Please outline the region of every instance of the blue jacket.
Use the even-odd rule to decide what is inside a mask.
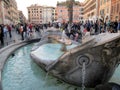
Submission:
[[[118,22],[118,25],[117,30],[120,30],[120,22]]]

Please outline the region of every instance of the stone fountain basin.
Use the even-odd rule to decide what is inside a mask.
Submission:
[[[41,39],[39,38],[35,39],[33,39],[31,40],[18,42],[5,47],[1,49],[0,50],[0,90],[2,90],[2,82],[1,84],[2,80],[2,76],[1,78],[2,75],[2,72],[4,68],[3,68],[5,64],[7,59],[8,59],[11,54],[13,54],[13,52],[19,48],[20,48],[26,45],[37,42]]]
[[[62,44],[60,43],[48,43],[41,45],[37,47],[36,45],[36,48],[38,49],[33,50],[31,53],[31,57],[32,57],[38,61],[39,62],[47,66],[52,64],[53,63],[58,61],[58,60],[65,52],[61,50],[62,46]],[[67,50],[69,50],[78,46],[77,44],[73,44],[69,45],[66,45]]]
[[[94,87],[99,84],[104,83],[106,83],[110,79],[118,65],[118,63],[120,59],[120,33],[113,34],[105,33],[106,34],[102,34],[95,36],[91,37],[87,37],[89,38],[85,40],[84,41],[81,45],[78,45],[75,43],[77,46],[73,47],[66,51],[64,52],[59,50],[62,47],[58,45],[61,44],[62,43],[57,43],[56,41],[51,38],[46,37],[41,40],[38,44],[34,46],[31,52],[31,56],[33,59],[40,67],[49,72],[54,76],[64,81],[78,86],[82,86],[82,65],[84,61],[85,63],[86,69],[85,82],[85,86],[88,87]],[[45,44],[49,44],[48,46],[51,44],[59,44],[57,45],[60,47],[55,50],[55,46],[54,48],[50,48],[54,51],[49,53],[47,53],[43,58],[42,54],[43,55],[40,50]],[[48,55],[49,54],[54,55],[55,53],[54,60],[52,56],[51,55],[51,59]],[[55,55],[57,54],[56,51],[58,50],[60,52],[59,55]]]

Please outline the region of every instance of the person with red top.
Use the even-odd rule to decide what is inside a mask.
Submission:
[[[83,36],[86,36],[84,35],[88,32],[87,29],[86,27],[83,31]]]
[[[29,27],[30,31],[32,31],[32,24],[30,24]]]

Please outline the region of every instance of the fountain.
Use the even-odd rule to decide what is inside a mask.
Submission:
[[[30,54],[33,60],[42,68],[54,76],[68,83],[79,86],[94,87],[99,84],[104,83],[105,83],[110,79],[114,72],[117,66],[120,59],[120,33],[116,33],[102,34],[90,37],[84,40],[84,41],[81,45],[73,41],[67,42],[67,38],[64,39],[64,43],[60,40],[61,36],[62,33],[58,31],[50,31],[45,33],[48,33],[44,35],[43,36],[40,42],[34,46]],[[50,46],[52,45],[53,47],[48,48],[47,50],[47,52],[44,52],[44,56],[42,53],[40,48],[47,48],[47,47],[43,47],[47,45]],[[85,64],[85,78],[83,76],[84,72],[82,72],[83,66],[83,61]],[[66,49],[67,50],[61,50],[62,44]],[[54,52],[46,53],[49,51],[49,49]],[[53,48],[54,46],[54,44],[56,46],[57,50]],[[84,78],[85,79],[85,83],[84,80]],[[70,47],[69,49],[67,48]],[[54,56],[55,58],[52,57]],[[83,84],[84,82],[84,86]]]
[[[31,50],[34,44],[32,44],[22,47],[14,52],[15,54],[15,56],[14,57],[10,56],[9,57],[4,67],[2,74],[2,84],[3,90],[79,90],[82,88],[80,87],[75,86],[71,85],[70,85],[55,78],[48,73],[47,73],[43,70],[35,63],[34,62],[31,58],[30,55]],[[91,89],[85,89],[88,90],[93,90]]]
[[[3,90],[83,90],[81,89],[83,88],[79,87],[65,83],[66,82],[61,82],[61,81],[55,78],[51,75],[50,74],[48,75],[46,80],[45,81],[46,76],[46,72],[43,70],[31,59],[29,53],[30,55],[31,50],[34,45],[35,44],[32,44],[25,46],[15,51],[14,50],[15,56],[13,57],[10,55],[6,62],[2,71],[2,84]],[[116,70],[113,76],[110,81],[110,82],[114,82],[120,84],[120,77],[119,79],[120,74],[119,69],[120,71],[120,65]],[[89,88],[84,89],[87,90],[93,90],[95,89]]]
[[[97,80],[99,79],[98,78],[94,76],[104,76],[104,79],[103,77],[99,78],[102,80],[110,77],[112,72],[113,74],[114,70],[115,72],[113,76],[110,81],[110,82],[114,82],[120,84],[120,77],[119,79],[120,71],[119,73],[120,68],[117,63],[118,62],[119,62],[120,55],[117,57],[117,54],[119,54],[119,39],[117,40],[118,37],[112,39],[113,42],[114,40],[118,43],[113,45],[109,44],[105,45],[105,49],[104,49],[103,53],[106,52],[108,60],[106,62],[106,58],[100,59],[101,58],[96,58],[92,56],[95,53],[95,55],[101,55],[98,50],[102,48],[98,48],[98,49],[97,52],[88,53],[85,53],[87,50],[87,52],[94,51],[93,49],[97,48],[97,47],[92,48],[89,42],[91,42],[93,46],[94,45],[98,43],[94,43],[94,39],[90,39],[90,41],[87,41],[81,45],[77,43],[72,41],[72,45],[66,45],[66,47],[67,51],[61,51],[61,47],[62,47],[61,43],[58,43],[58,41],[55,41],[51,38],[48,39],[45,35],[46,38],[42,39],[38,44],[29,44],[34,42],[35,41],[29,42],[22,42],[15,44],[9,46],[5,48],[0,50],[0,55],[1,61],[0,59],[1,65],[1,74],[2,72],[1,79],[1,83],[3,90],[81,90],[82,88],[77,86],[85,86],[85,90],[92,90],[94,89],[86,88],[88,87],[86,83],[87,83],[89,79],[94,81],[93,77]],[[31,52],[36,51],[34,50],[38,50],[38,55],[42,58],[46,60],[47,64],[42,63],[44,64],[43,65],[34,60],[38,64],[34,63],[30,56]],[[112,46],[113,52],[114,54],[110,56],[111,48]],[[88,48],[84,50],[79,47],[83,47],[84,45],[84,48],[88,47]],[[3,65],[2,63],[4,59],[7,62]],[[42,67],[43,67],[44,70],[40,69],[37,64]],[[50,75],[46,75],[46,72],[43,71],[45,70],[50,73],[48,74]],[[78,83],[79,84],[74,83],[74,78],[76,82],[78,78]],[[74,50],[78,51],[83,50],[85,51],[80,52],[75,52]],[[45,39],[49,41],[49,44],[45,42]],[[116,56],[115,58],[109,60],[109,56],[110,58]],[[52,75],[53,75],[59,78],[59,79],[54,78]],[[118,51],[116,53],[115,51],[116,47],[117,47]],[[70,85],[68,84],[62,81],[67,81]],[[39,50],[43,50],[40,53]],[[86,54],[82,54],[81,56],[81,52]],[[108,48],[109,46],[109,52],[108,50],[107,46]],[[68,57],[66,59],[66,56],[70,56]],[[58,58],[60,59],[58,61],[57,57]],[[5,67],[3,69],[2,65],[3,66]],[[49,32],[53,34],[55,33]],[[114,47],[114,45],[118,46]],[[99,73],[103,70],[103,72]],[[116,62],[116,57],[117,59],[117,61]],[[102,69],[98,68],[101,67]],[[72,86],[71,84],[75,84],[73,85]],[[47,61],[51,61],[49,62],[47,62]],[[46,35],[48,34],[47,32]],[[100,47],[102,46],[101,44]],[[78,50],[75,49],[77,48]],[[47,78],[46,80],[44,79]]]
[[[45,81],[47,81],[47,78],[49,74],[49,73],[48,71],[45,77]]]

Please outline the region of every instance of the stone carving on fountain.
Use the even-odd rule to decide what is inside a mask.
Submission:
[[[120,57],[120,35],[116,35],[116,37],[115,37],[110,40],[108,40],[105,42],[100,41],[100,43],[96,42],[97,41],[93,38],[84,43],[73,48],[69,50],[66,50],[63,55],[62,55],[55,61],[48,65],[42,65],[42,63],[41,59],[37,59],[37,61],[34,57],[34,54],[30,56],[36,61],[34,62],[36,62],[45,70],[54,76],[62,80],[71,84],[77,85],[78,86],[82,86],[82,73],[83,63],[85,63],[85,78],[84,83],[85,87],[94,87],[99,84],[104,83],[105,83],[110,79],[118,65],[119,65]],[[50,38],[48,40],[48,37],[46,41],[44,41],[44,44],[48,43]],[[41,43],[45,38],[40,42]],[[73,40],[72,43],[74,43]],[[41,46],[41,44],[38,45]],[[42,44],[43,46],[43,43]]]
[[[103,57],[102,61],[103,59],[103,64],[104,64],[109,67],[112,65],[116,65],[116,62],[117,64],[120,60],[119,61],[120,57],[119,58],[120,54],[120,50],[119,52],[120,48],[120,40],[119,39],[114,42],[106,43],[103,49],[102,54],[102,59]]]
[[[66,81],[72,84],[80,86],[82,85],[82,65],[84,61],[86,66],[85,86],[88,87],[94,87],[98,84],[107,82],[113,74],[115,70],[118,65],[120,52],[120,47],[116,47],[111,50],[110,48],[108,49],[105,48],[106,44],[101,46],[100,46],[96,48],[96,46],[93,50],[93,48],[83,50],[79,52],[73,53],[71,52],[65,56],[63,57],[65,58],[60,58],[60,61],[51,69],[51,73],[53,70],[53,73],[56,72],[58,73],[53,74],[58,77],[63,79],[64,76],[64,81]],[[111,54],[109,55],[104,54],[107,51],[105,50],[110,50],[106,53],[109,54],[110,51],[111,52]]]

